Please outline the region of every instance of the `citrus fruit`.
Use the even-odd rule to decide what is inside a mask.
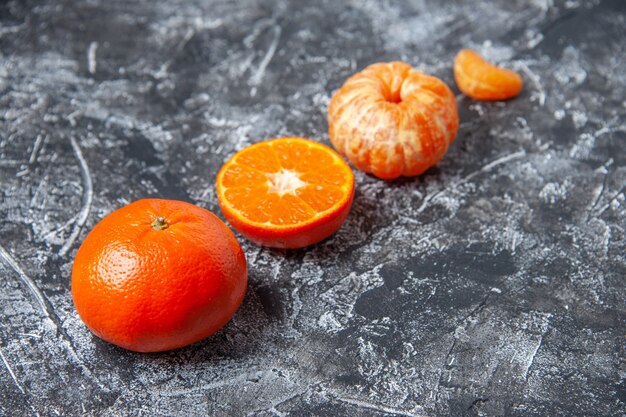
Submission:
[[[302,138],[280,138],[257,143],[238,152],[222,167],[217,176],[217,194],[219,203],[224,215],[231,225],[249,239],[258,244],[277,248],[299,248],[319,242],[337,231],[348,215],[354,195],[354,177],[350,168],[338,154],[325,145]]]
[[[408,64],[401,62],[373,64],[349,78],[331,99],[328,111],[329,135],[334,147],[359,169],[383,179],[392,179],[401,176],[413,176],[421,174],[440,160],[455,137],[458,129],[458,111],[454,95],[443,81],[415,70]]]
[[[185,202],[153,199],[138,200],[115,211],[97,224],[84,240],[76,255],[72,272],[72,296],[79,316],[96,335],[109,342],[133,351],[152,352],[174,349],[196,342],[214,333],[228,322],[242,302],[247,284],[247,271],[245,257],[239,244],[230,229],[218,218],[207,210]]]
[[[487,101],[504,100],[512,98],[518,95],[522,88],[523,84],[522,78],[514,71],[499,67],[492,64],[483,59],[477,52],[469,49],[463,49],[456,56],[454,62],[454,76],[459,89],[466,95],[474,99]]]

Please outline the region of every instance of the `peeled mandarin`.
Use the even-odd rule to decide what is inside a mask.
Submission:
[[[445,83],[437,78],[417,71],[404,62],[374,63],[349,78],[331,99],[328,112],[329,136],[334,147],[359,169],[383,179],[392,179],[402,176],[413,176],[421,174],[434,165],[441,159],[456,136],[458,128],[458,111],[454,95]]]

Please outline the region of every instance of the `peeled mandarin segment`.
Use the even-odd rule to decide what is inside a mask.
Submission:
[[[519,74],[513,71],[496,66],[483,59],[477,52],[467,49],[463,49],[457,54],[454,61],[454,74],[456,82],[460,90],[466,95],[475,99],[488,101],[491,100],[504,100],[512,98],[519,94],[523,85],[523,81]]]
[[[301,247],[320,241],[336,231],[344,220],[350,208],[354,192],[354,177],[349,167],[334,151],[321,144],[301,138],[283,138],[260,143],[245,149],[231,158],[218,173],[217,182],[218,199],[224,215],[235,228],[252,240],[263,245],[288,248]]]
[[[438,160],[442,157],[446,150],[447,139],[446,134],[448,130],[442,119],[441,114],[434,103],[426,101],[417,101],[414,106],[416,117],[421,118],[417,124],[421,127],[421,131],[424,145],[428,147],[431,160]],[[427,115],[433,115],[430,117]]]
[[[392,179],[401,176],[419,175],[439,161],[456,135],[458,128],[458,112],[454,95],[440,79],[419,72],[402,62],[374,64],[348,79],[342,87],[333,95],[328,109],[329,136],[334,147],[359,169],[385,179]]]
[[[362,153],[367,151],[367,144],[369,141],[369,135],[362,135],[361,127],[369,125],[371,120],[379,113],[380,103],[375,101],[370,101],[364,100],[362,94],[346,106],[344,110],[339,112],[336,116],[337,123],[333,124],[329,131],[331,142],[336,149],[350,160],[354,164],[361,169],[359,162],[369,158]],[[346,132],[347,128],[352,131]]]
[[[381,64],[371,69],[372,76],[378,78],[380,85],[382,94],[385,100],[393,103],[397,103],[401,101],[401,89],[405,79],[406,75],[410,70],[410,66],[404,63],[394,62],[389,65]]]
[[[402,173],[404,168],[403,162],[404,154],[401,143],[376,142],[371,150],[371,165],[373,174],[380,178],[387,179],[391,179],[399,177]]]

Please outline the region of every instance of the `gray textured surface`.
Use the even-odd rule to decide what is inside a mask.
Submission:
[[[624,1],[455,2],[417,1],[406,4],[368,0],[311,2],[66,0],[53,2],[13,1],[0,5],[0,367],[0,415],[256,415],[361,415],[624,415],[625,249],[626,117],[625,10]],[[328,143],[325,114],[330,95],[348,75],[375,61],[402,59],[447,81],[458,94],[451,75],[452,57],[462,47],[475,47],[489,58],[521,71],[526,83],[521,97],[507,103],[483,104],[458,96],[461,124],[458,138],[442,162],[420,178],[386,183],[358,172],[354,209],[338,235],[312,248],[288,252],[261,249],[241,239],[251,269],[248,297],[230,325],[208,340],[172,353],[145,355],[127,352],[94,338],[78,319],[71,302],[69,281],[73,256],[88,230],[108,212],[140,197],[161,197],[187,200],[218,213],[213,181],[218,168],[233,152],[264,138],[298,134]]]

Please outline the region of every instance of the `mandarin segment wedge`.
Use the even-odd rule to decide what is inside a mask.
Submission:
[[[463,49],[456,56],[454,62],[454,76],[458,87],[465,95],[478,100],[489,101],[506,100],[517,96],[521,91],[523,84],[521,76],[514,71],[496,66],[483,59],[477,52],[469,49]]]
[[[328,111],[329,137],[334,147],[359,169],[383,179],[392,179],[402,176],[413,176],[421,174],[441,159],[456,136],[458,128],[458,111],[454,95],[445,83],[437,78],[414,70],[410,65],[402,62],[373,64],[349,78],[331,99]]]
[[[354,176],[348,165],[336,152],[324,145],[304,138],[281,138],[269,140],[252,145],[235,154],[220,170],[216,179],[218,201],[224,215],[233,227],[253,242],[265,246],[283,248],[299,248],[319,242],[337,231],[348,215],[354,195]]]

